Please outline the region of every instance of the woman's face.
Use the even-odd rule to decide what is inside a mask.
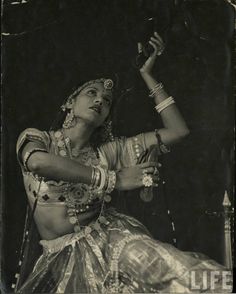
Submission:
[[[104,89],[103,83],[96,82],[93,84],[88,86],[81,91],[78,96],[74,98],[73,104],[73,108],[75,117],[79,118],[95,127],[102,125],[105,120],[108,116],[111,108],[112,102],[112,91]]]

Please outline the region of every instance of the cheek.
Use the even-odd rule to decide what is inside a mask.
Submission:
[[[74,112],[77,113],[82,113],[84,112],[87,107],[88,109],[88,104],[86,100],[85,100],[79,99],[81,100],[77,100],[74,106]]]

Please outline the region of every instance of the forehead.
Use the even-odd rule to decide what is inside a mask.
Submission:
[[[82,91],[82,92],[85,91],[90,88],[95,88],[99,91],[104,92],[108,94],[112,94],[112,91],[108,89],[106,89],[104,88],[104,84],[101,82],[95,82],[85,87]]]

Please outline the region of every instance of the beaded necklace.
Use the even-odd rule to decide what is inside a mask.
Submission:
[[[82,226],[79,224],[78,215],[80,213],[93,210],[95,205],[99,206],[101,205],[100,213],[97,219],[93,225],[94,228],[99,229],[101,224],[107,224],[109,223],[105,217],[103,216],[104,202],[109,202],[111,199],[110,195],[106,195],[100,194],[87,185],[82,183],[74,184],[68,183],[64,189],[66,197],[65,198],[65,203],[67,207],[67,213],[69,218],[69,222],[74,226],[74,231],[79,232],[84,227],[85,234],[91,234],[92,228],[88,226]],[[63,130],[59,130],[54,133],[57,143],[58,151],[59,155],[64,157],[68,157],[73,160],[75,159],[82,164],[91,165],[99,165],[99,158],[93,149],[89,146],[79,150],[78,148],[71,148],[70,138],[65,137]],[[96,194],[97,202],[93,202]],[[78,189],[73,188],[78,185]]]

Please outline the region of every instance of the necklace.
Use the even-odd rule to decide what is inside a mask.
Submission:
[[[87,146],[81,149],[78,147],[71,147],[71,141],[69,137],[66,137],[63,130],[59,130],[54,133],[54,135],[57,141],[58,152],[59,154],[60,155],[64,157],[68,157],[68,154],[71,159],[75,159],[79,158],[81,163],[90,165],[92,163],[89,161],[93,160],[93,164],[97,165],[99,163],[98,159],[98,155],[93,149],[91,146]]]
[[[68,183],[64,189],[65,195],[65,203],[67,207],[67,213],[69,222],[74,226],[74,231],[77,232],[81,231],[82,226],[79,224],[78,215],[79,214],[87,211],[91,211],[95,208],[101,206],[100,212],[98,217],[93,226],[97,231],[100,227],[100,224],[107,224],[109,223],[103,215],[104,199],[106,199],[106,195],[99,194],[92,190],[92,188],[87,185],[82,183],[74,184]],[[60,156],[67,157],[71,159],[75,159],[82,164],[89,166],[99,164],[99,160],[98,156],[92,148],[91,146],[84,147],[83,149],[71,148],[71,143],[69,138],[65,136],[63,130],[59,130],[54,133],[55,139],[56,137],[57,151]],[[89,234],[92,230],[90,226],[85,226],[84,230],[85,234]]]

